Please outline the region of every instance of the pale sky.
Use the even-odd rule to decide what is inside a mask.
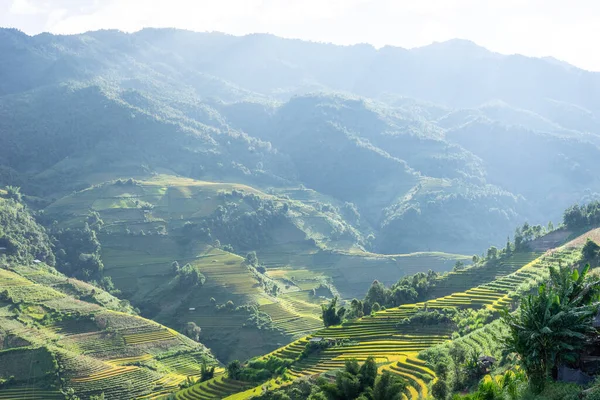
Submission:
[[[595,0],[0,0],[0,27],[17,27],[30,35],[45,32],[68,34],[100,29],[116,29],[131,32],[147,27],[173,27],[197,31],[217,31],[240,35],[257,32],[274,34],[283,37],[341,44],[370,43],[377,47],[391,45],[411,48],[456,38],[468,39],[491,50],[506,54],[517,53],[532,56],[552,56],[588,70],[600,71],[600,0]]]

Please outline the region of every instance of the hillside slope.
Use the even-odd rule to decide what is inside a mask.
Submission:
[[[357,46],[346,47],[282,39],[268,35],[233,36],[151,28],[132,34],[106,30],[71,36],[39,35],[32,38],[15,30],[1,29],[2,51],[8,60],[0,69],[0,130],[7,145],[0,147],[0,183],[17,186],[46,202],[111,179],[163,173],[207,181],[247,184],[264,192],[305,186],[339,203],[352,203],[362,220],[358,229],[364,237],[374,234],[369,251],[391,254],[433,250],[470,253],[503,242],[512,227],[525,221],[546,224],[548,219],[558,220],[561,211],[572,203],[597,198],[600,184],[595,173],[598,151],[598,75],[545,60],[495,54],[468,42],[453,41],[411,50]]]
[[[71,387],[81,399],[102,393],[112,399],[128,399],[156,392],[172,390],[189,376],[200,375],[202,363],[217,365],[217,361],[204,346],[166,327],[135,315],[129,306],[98,288],[72,278],[65,277],[52,268],[41,264],[30,266],[8,264],[0,268],[0,289],[2,296],[0,303],[0,333],[2,347],[0,351],[1,376],[4,380],[14,376],[5,390],[0,388],[0,398],[10,393],[16,398],[23,396],[42,399],[61,398],[59,390],[66,391]]]
[[[57,399],[72,390],[82,399],[103,393],[109,398],[124,399],[175,390],[189,376],[195,377],[201,375],[202,364],[218,366],[218,362],[205,346],[167,327],[139,316],[128,301],[118,299],[101,288],[64,275],[35,257],[44,256],[53,264],[52,244],[44,228],[38,225],[27,208],[17,201],[0,197],[0,218],[3,222],[0,232],[0,242],[8,245],[0,247],[0,378],[3,384],[0,390],[0,398]]]
[[[427,349],[451,346],[451,342],[458,342],[473,354],[500,357],[500,345],[504,332],[503,327],[496,322],[500,310],[513,307],[521,296],[535,288],[549,277],[549,266],[570,265],[579,262],[581,258],[581,247],[588,236],[597,239],[598,233],[594,230],[558,248],[550,249],[544,253],[516,253],[495,263],[468,268],[444,277],[437,294],[432,292],[432,299],[416,304],[408,304],[374,313],[367,316],[324,329],[281,348],[268,355],[291,360],[291,366],[286,378],[269,381],[257,387],[243,391],[223,390],[221,396],[232,399],[246,399],[262,393],[265,387],[273,389],[299,378],[317,375],[344,367],[344,362],[349,359],[365,360],[369,356],[375,357],[380,370],[387,370],[405,379],[408,385],[403,398],[416,400],[430,395],[431,385],[437,378],[430,361],[440,354],[433,351],[429,354]],[[461,324],[425,320],[423,314],[432,311],[448,315],[458,312],[461,317]],[[201,384],[177,393],[176,399],[199,399],[206,395],[208,384]],[[310,339],[327,343],[322,349],[315,348],[311,351]]]
[[[288,195],[270,195],[245,185],[208,182],[161,175],[142,180],[116,181],[107,182],[62,198],[46,208],[43,215],[49,221],[61,221],[53,225],[53,232],[57,234],[81,227],[93,220],[101,246],[100,255],[104,265],[103,276],[109,276],[121,295],[140,308],[144,316],[180,330],[191,320],[202,328],[202,341],[209,346],[220,360],[244,359],[270,351],[282,343],[311,332],[321,326],[319,305],[323,300],[320,296],[330,297],[338,293],[345,298],[362,296],[374,279],[390,284],[403,274],[430,269],[437,271],[447,270],[458,260],[466,261],[468,257],[442,253],[384,256],[363,251],[357,245],[364,240],[358,231],[344,220],[337,208],[315,201],[296,201],[288,196],[298,196],[299,191],[287,191]],[[187,264],[201,273],[205,280],[201,285],[189,285],[173,268],[173,262],[182,267]],[[250,262],[244,256],[255,249],[259,260]],[[313,291],[322,291],[318,297],[313,295]],[[231,300],[233,307],[223,308]]]

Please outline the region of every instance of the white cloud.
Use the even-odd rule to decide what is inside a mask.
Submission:
[[[44,10],[36,6],[27,0],[14,0],[9,10],[10,13],[17,15],[28,15],[40,13],[44,11]]]
[[[57,33],[76,33],[91,30],[112,28],[132,32],[147,26],[162,27],[174,27],[199,31],[221,31],[239,35],[256,32],[267,32],[286,37],[346,44],[369,42],[377,46],[395,45],[409,48],[458,37],[471,40],[494,51],[539,56],[551,55],[582,67],[600,71],[600,53],[596,52],[597,40],[600,35],[600,3],[596,0],[490,0],[160,0],[13,0],[10,12],[30,34],[45,30]],[[27,13],[36,13],[38,19],[22,22]],[[39,22],[40,11],[48,17]],[[7,21],[0,16],[0,23]]]

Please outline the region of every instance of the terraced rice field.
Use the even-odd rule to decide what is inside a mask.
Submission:
[[[474,268],[454,273],[447,281],[442,293],[450,287],[463,289],[429,301],[401,306],[396,308],[381,311],[371,316],[347,322],[340,326],[323,329],[310,336],[298,340],[271,353],[281,357],[294,359],[298,357],[311,337],[320,337],[326,339],[347,339],[348,344],[329,348],[319,353],[313,354],[304,359],[293,364],[290,370],[291,377],[299,377],[323,373],[343,367],[345,360],[351,358],[362,360],[369,356],[374,356],[382,365],[380,369],[386,369],[405,378],[409,386],[404,394],[407,399],[426,398],[429,394],[429,384],[435,379],[435,375],[425,362],[417,358],[418,353],[431,347],[449,342],[452,333],[451,328],[445,325],[397,325],[400,321],[423,309],[462,308],[499,310],[512,302],[518,290],[528,290],[527,284],[535,284],[548,276],[548,266],[562,260],[567,262],[577,257],[577,251],[565,250],[559,253],[549,253],[543,256],[535,253],[517,254],[499,265],[495,269],[483,267],[478,271]],[[490,332],[479,330],[461,339],[470,347],[481,353],[492,347],[489,343]],[[248,398],[252,391],[248,391],[229,397],[233,399]],[[198,387],[194,392],[199,397],[187,397],[191,399],[204,398],[202,389]],[[474,286],[467,286],[474,281]]]
[[[163,398],[167,395],[178,389],[180,383],[184,382],[186,379],[186,377],[180,375],[174,374],[168,374],[153,383],[153,392],[149,394],[136,398],[139,399],[156,399]]]
[[[170,369],[172,373],[181,376],[185,377],[190,376],[199,376],[201,372],[201,354],[187,353],[189,354],[182,354],[161,359],[161,363]]]
[[[201,383],[179,392],[175,395],[177,400],[207,400],[222,399],[234,393],[241,392],[252,386],[246,383],[233,380],[220,376],[218,377]]]
[[[153,358],[153,356],[149,354],[143,354],[145,355],[129,357],[113,359],[106,361],[106,363],[111,365],[116,366],[134,363],[136,362],[140,362],[147,361]]]
[[[94,333],[75,335],[68,338],[85,354],[89,354],[91,355],[123,350],[124,346],[123,338],[117,335],[109,335],[103,332],[98,333]]]
[[[53,391],[51,390],[33,387],[22,387],[16,388],[0,389],[0,400],[64,400],[65,396],[58,391]]]
[[[50,288],[40,285],[38,285],[23,277],[11,271],[0,269],[0,290],[7,291],[11,299],[15,302],[35,304],[38,304],[48,300],[59,299],[65,297],[64,294]]]
[[[256,286],[258,282],[248,271],[246,267],[242,264],[244,258],[218,249],[211,249],[211,250],[195,259],[192,264],[197,266],[207,278],[207,285],[212,285],[225,287],[234,294],[243,295],[255,293],[257,292]]]
[[[0,288],[14,287],[23,286],[28,286],[33,284],[32,282],[10,271],[4,269],[0,269]]]
[[[441,279],[436,285],[431,294],[431,298],[438,298],[447,296],[458,292],[462,292],[474,288],[515,272],[541,255],[541,253],[517,253],[508,259],[497,264],[491,264],[480,267],[470,267],[460,271],[454,272],[450,272]]]
[[[264,312],[270,315],[275,326],[285,331],[290,335],[305,335],[314,331],[322,327],[322,322],[319,318],[320,308],[317,304],[311,304],[306,302],[284,294],[280,296],[276,302],[262,305],[259,309]]]
[[[49,377],[56,365],[51,362],[53,353],[62,369],[61,376],[80,398],[84,399],[104,393],[107,399],[126,400],[148,395],[167,394],[178,389],[178,385],[188,377],[175,369],[171,370],[158,359],[168,346],[168,351],[178,351],[178,361],[189,358],[187,368],[191,375],[198,375],[200,371],[200,360],[207,360],[210,364],[215,363],[211,356],[191,340],[170,329],[140,317],[123,312],[108,310],[98,305],[74,299],[69,292],[77,285],[86,289],[86,284],[73,280],[64,287],[59,285],[68,280],[63,276],[42,276],[46,273],[43,268],[36,272],[29,271],[29,267],[15,266],[15,272],[0,268],[0,289],[9,291],[10,301],[2,309],[1,330],[20,339],[23,347],[4,352],[0,368],[14,376],[30,376],[30,381]],[[0,390],[0,400],[9,399],[14,400],[65,399],[60,392],[32,386],[22,387],[18,386]],[[62,314],[63,318],[50,325],[39,325],[27,324],[16,318],[11,309],[13,303],[19,302],[22,317],[39,319],[50,309]],[[74,308],[81,313],[74,317],[68,312]],[[35,282],[20,275],[22,271],[26,272]],[[145,367],[146,363],[154,364],[156,370]],[[53,346],[54,341],[60,341],[61,347]],[[102,330],[101,326],[110,326],[112,330]],[[47,347],[30,347],[48,343]],[[36,359],[36,363],[29,362],[29,358]],[[134,362],[143,364],[133,367]],[[191,354],[198,355],[196,360]],[[194,361],[196,368],[192,371]]]
[[[175,338],[177,334],[173,331],[168,329],[161,329],[159,330],[129,334],[124,334],[123,338],[126,345],[132,345],[164,340],[170,340]]]
[[[96,394],[104,393],[107,399],[126,400],[151,393],[155,387],[154,383],[159,380],[161,376],[146,369],[133,366],[118,366],[81,378],[74,378],[70,380],[70,386],[74,388],[79,395],[85,397]]]

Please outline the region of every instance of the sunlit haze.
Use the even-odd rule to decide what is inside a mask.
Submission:
[[[370,43],[377,47],[391,45],[411,48],[456,38],[468,39],[491,50],[507,54],[517,53],[535,57],[551,56],[588,70],[600,71],[600,53],[596,51],[600,34],[600,2],[593,0],[574,0],[568,3],[557,0],[425,0],[416,1],[396,0],[216,0],[0,0],[0,26],[17,28],[29,34],[44,32],[70,34],[101,29],[117,29],[130,32],[147,27],[172,27],[197,31],[218,31],[238,35],[258,32],[271,33],[283,37],[341,44]]]

